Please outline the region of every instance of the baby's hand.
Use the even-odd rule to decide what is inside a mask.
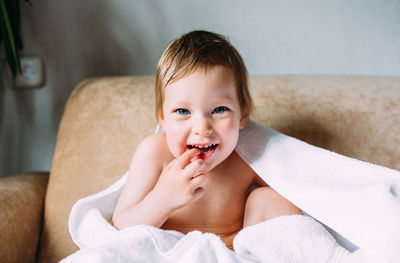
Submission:
[[[192,160],[199,152],[197,148],[193,148],[188,150],[167,165],[161,174],[157,183],[152,192],[153,195],[157,197],[159,201],[165,203],[167,211],[170,213],[199,199],[203,196],[203,190],[201,186],[206,182],[206,176],[200,172],[203,163],[202,159]]]

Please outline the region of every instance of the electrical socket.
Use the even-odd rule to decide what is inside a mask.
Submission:
[[[17,76],[14,82],[14,88],[37,88],[42,87],[45,83],[45,75],[44,64],[43,60],[39,57],[31,56],[24,56],[20,58],[21,64],[21,74]]]

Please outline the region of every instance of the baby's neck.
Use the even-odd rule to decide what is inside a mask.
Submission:
[[[218,175],[225,174],[227,170],[228,172],[232,166],[233,162],[237,165],[237,162],[244,162],[236,152],[235,149],[227,158],[211,170],[206,173],[206,175],[208,175],[211,179],[213,176],[214,175]]]

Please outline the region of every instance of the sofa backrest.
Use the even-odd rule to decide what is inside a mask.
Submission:
[[[146,136],[153,133],[156,125],[154,110],[154,77],[126,77],[89,79],[81,83],[72,93],[67,103],[59,129],[46,197],[43,230],[40,241],[39,262],[56,262],[77,250],[68,232],[68,216],[72,206],[78,199],[102,190],[119,178],[126,171],[137,144]],[[255,104],[256,112],[253,119],[279,131],[324,148],[352,157],[400,170],[400,78],[381,77],[329,76],[259,76],[250,78],[250,88]]]

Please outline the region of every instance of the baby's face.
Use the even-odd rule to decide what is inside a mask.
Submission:
[[[196,158],[204,159],[205,163],[204,167],[204,171],[209,171],[226,159],[232,152],[236,146],[239,135],[239,130],[245,126],[247,119],[241,119],[240,107],[236,93],[235,79],[232,70],[221,66],[217,66],[206,71],[201,69],[168,85],[164,90],[164,96],[163,115],[160,119],[160,123],[166,135],[168,146],[172,154],[177,157],[187,150],[193,147],[202,148],[201,153]]]

